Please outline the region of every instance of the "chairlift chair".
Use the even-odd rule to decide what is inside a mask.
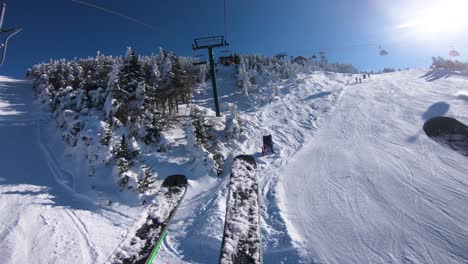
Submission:
[[[231,52],[230,48],[229,50],[229,45],[225,45],[223,50],[221,50],[221,53],[228,54],[232,53]]]
[[[380,56],[385,56],[389,54],[386,50],[382,49],[381,46],[379,46],[380,52],[379,51]]]
[[[1,7],[0,16],[0,34],[4,33],[8,34],[4,42],[0,43],[0,47],[2,50],[2,52],[0,60],[0,66],[3,65],[6,57],[6,53],[9,39],[18,33],[22,30],[22,28],[4,29],[2,29],[4,17],[6,9],[6,4],[2,3]]]
[[[195,60],[195,62],[193,62],[193,65],[203,65],[207,64],[207,61],[202,58],[206,57],[204,55],[196,54],[195,56],[194,54]]]
[[[206,57],[207,56],[203,54],[199,54],[197,49],[196,51],[195,49],[195,53],[193,57],[197,60],[198,60],[202,59]]]
[[[198,62],[194,62],[193,65],[195,66],[202,65],[206,65],[207,63],[207,61],[196,61]]]
[[[192,47],[194,51],[194,54],[195,62],[192,64],[196,66],[197,65],[203,65],[207,64],[207,61],[203,58],[205,58],[205,55],[201,54],[199,54],[197,49],[193,48],[195,47],[193,45]]]
[[[450,50],[449,52],[449,56],[453,57],[457,57],[460,56],[460,53],[456,50],[452,48],[451,52]]]
[[[221,60],[227,59],[229,62],[229,64],[235,64],[234,61],[234,55],[232,53],[231,48],[230,50],[229,45],[225,39],[224,44],[224,49],[220,51],[222,52],[220,53],[224,54],[220,57],[220,61]],[[220,64],[225,64],[224,62]]]
[[[321,61],[325,61],[326,57],[325,59],[325,52],[324,51],[320,51],[319,53]]]

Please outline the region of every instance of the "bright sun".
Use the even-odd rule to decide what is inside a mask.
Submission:
[[[399,29],[406,29],[414,31],[416,33],[423,35],[435,35],[458,34],[468,30],[468,0],[448,0],[444,1],[437,1],[437,4],[427,0],[427,5],[420,6],[411,16],[412,18],[407,20],[396,27]]]

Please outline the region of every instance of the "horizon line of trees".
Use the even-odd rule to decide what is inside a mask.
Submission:
[[[461,62],[457,60],[455,60],[445,59],[439,56],[440,57],[432,57],[432,63],[431,68],[436,69],[446,69],[456,71],[458,71],[463,74],[467,74],[468,76],[468,63]]]

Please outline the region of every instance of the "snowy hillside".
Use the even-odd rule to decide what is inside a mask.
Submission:
[[[101,205],[76,192],[73,175],[68,174],[57,160],[61,148],[48,144],[55,135],[47,133],[47,119],[40,115],[38,110],[33,104],[32,83],[0,77],[0,195],[0,254],[3,263],[89,263],[104,262],[126,231],[127,227],[134,222],[139,212],[125,205],[117,209]]]
[[[422,129],[425,121],[435,116],[446,115],[454,117],[464,123],[468,124],[468,101],[461,95],[467,92],[468,81],[466,77],[450,76],[444,71],[411,70],[404,72],[374,76],[370,81],[348,89],[329,120],[323,125],[313,139],[278,172],[279,180],[278,189],[281,213],[286,220],[288,230],[305,261],[324,263],[465,263],[468,259],[468,174],[467,157],[440,145],[427,137]]]
[[[174,217],[155,263],[218,263],[224,224],[229,167],[237,154],[249,154],[257,159],[261,201],[261,217],[264,263],[399,263],[404,262],[427,263],[462,263],[467,261],[468,213],[468,168],[465,157],[427,138],[422,129],[424,122],[433,116],[449,114],[468,125],[467,79],[422,69],[372,76],[361,84],[354,83],[355,75],[324,72],[293,74],[288,78],[269,80],[272,75],[268,72],[246,74],[244,80],[249,80],[249,87],[237,88],[239,77],[233,67],[218,67],[219,92],[223,118],[214,118],[211,87],[200,85],[190,103],[191,107],[180,106],[178,121],[162,132],[168,148],[163,151],[141,144],[139,161],[154,169],[155,186],[159,186],[163,177],[170,174],[185,174],[189,180],[188,192]],[[88,157],[81,157],[89,145],[77,152],[62,141],[63,128],[57,128],[54,117],[33,105],[32,83],[2,78],[0,82],[0,138],[2,147],[0,163],[0,211],[2,227],[0,231],[0,254],[7,263],[105,263],[146,208],[140,200],[155,198],[152,194],[137,196],[118,187],[109,167],[103,165],[89,176]],[[272,134],[275,153],[264,157],[261,153],[262,135]],[[209,141],[201,142],[196,138],[198,126],[209,132],[219,144]],[[223,162],[218,164],[218,156],[223,157]]]

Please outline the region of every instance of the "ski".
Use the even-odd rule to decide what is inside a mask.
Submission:
[[[188,181],[186,177],[182,175],[170,175],[163,181],[162,186],[151,205],[147,209],[145,216],[142,217],[142,221],[138,221],[134,227],[129,233],[126,238],[121,244],[108,262],[118,264],[151,264],[158,251],[165,236],[171,221],[183,199],[187,190]]]
[[[261,235],[259,213],[259,199],[258,182],[255,159],[251,156],[245,155],[238,155],[233,161],[231,171],[225,223],[220,260],[220,264],[234,263],[251,264],[258,264],[262,263]]]

